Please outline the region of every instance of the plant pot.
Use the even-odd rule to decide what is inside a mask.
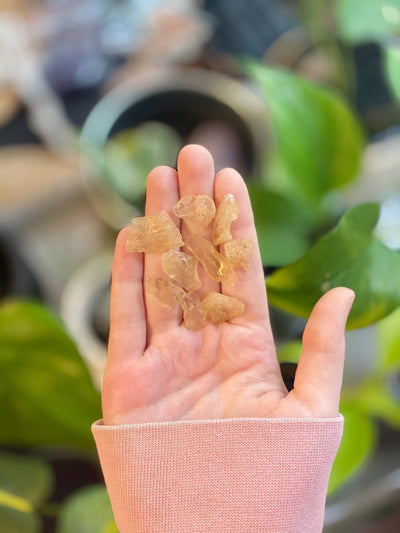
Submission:
[[[202,124],[212,121],[223,124],[232,131],[238,140],[244,163],[243,171],[248,176],[258,176],[268,136],[267,131],[268,120],[265,106],[250,89],[226,76],[209,71],[196,69],[163,69],[159,68],[136,76],[111,91],[95,107],[85,123],[81,137],[82,146],[96,146],[102,148],[109,138],[121,131],[132,128],[148,121],[161,122],[174,128],[181,138],[183,144],[190,142],[193,132]],[[86,169],[86,180],[90,197],[99,216],[114,228],[119,228],[140,212],[141,206],[132,206],[122,199],[99,177]]]
[[[76,270],[65,286],[61,300],[60,313],[77,345],[79,351],[86,363],[95,386],[100,389],[106,361],[109,320],[109,306],[112,258],[112,250],[106,249],[83,264]]]

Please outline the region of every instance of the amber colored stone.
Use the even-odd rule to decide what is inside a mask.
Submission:
[[[245,239],[236,239],[234,240],[228,241],[220,245],[220,250],[223,256],[226,257],[231,264],[234,269],[241,268],[246,270],[250,263],[252,253],[255,245],[251,240]]]
[[[192,292],[200,288],[201,282],[197,270],[198,262],[195,257],[184,252],[179,251],[172,249],[162,254],[161,259],[162,265],[165,273],[181,287],[190,292]]]
[[[230,297],[216,292],[211,292],[202,300],[202,305],[208,317],[213,324],[218,324],[239,316],[245,313],[245,307],[244,303],[234,297]]]
[[[162,306],[168,309],[174,309],[178,304],[180,299],[183,294],[183,290],[178,287],[168,280],[161,279],[155,278],[150,278],[145,281],[145,289],[147,293],[152,297],[156,299]]]
[[[189,195],[180,199],[173,209],[174,214],[185,222],[189,231],[195,234],[201,233],[214,218],[216,211],[215,205],[213,199],[206,195]]]
[[[214,219],[212,235],[212,241],[214,245],[218,245],[232,239],[231,231],[230,230],[232,222],[238,218],[239,214],[239,205],[232,194],[228,193],[216,210],[216,214]]]
[[[215,249],[211,242],[199,236],[194,235],[185,243],[187,247],[194,255],[202,265],[208,275],[213,281],[233,284],[236,280],[236,276],[231,265],[227,259]]]
[[[206,312],[202,305],[202,303],[198,293],[187,293],[179,299],[183,312],[183,318],[185,327],[190,330],[196,330],[200,329],[206,325],[207,321],[206,316]]]
[[[126,250],[128,252],[163,253],[175,247],[183,246],[182,238],[178,229],[166,211],[160,211],[150,216],[138,217],[133,219],[127,241]]]

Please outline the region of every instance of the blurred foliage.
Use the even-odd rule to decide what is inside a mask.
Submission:
[[[0,427],[0,444],[17,447],[23,447],[56,444],[68,445],[82,449],[94,449],[94,444],[90,430],[91,423],[101,417],[100,398],[91,381],[88,371],[73,342],[69,337],[58,318],[40,304],[12,300],[3,302],[0,306],[0,373],[2,377],[0,384],[0,403],[2,407],[2,423]]]
[[[52,490],[54,481],[51,469],[43,460],[36,458],[3,451],[0,455],[0,518],[1,530],[10,533],[39,533],[41,529],[41,521],[36,509],[41,504],[46,501]]]
[[[248,189],[251,200],[261,254],[264,265],[283,266],[294,262],[304,255],[311,243],[310,235],[314,222],[310,212],[303,206],[284,195],[268,189],[261,184],[249,183]]]
[[[395,97],[400,100],[400,48],[398,47],[386,46],[384,50],[384,55],[386,71],[386,75],[388,80],[390,84],[391,89]]]
[[[143,203],[146,189],[146,178],[151,169],[159,165],[168,165],[174,167],[176,162],[176,156],[183,142],[173,128],[165,124],[157,122],[146,122],[135,128],[121,131],[109,139],[104,147],[85,144],[84,149],[92,162],[100,178],[104,180],[109,187],[128,203],[137,205]]]
[[[386,74],[386,81],[394,96],[400,100],[400,9],[400,0],[364,0],[360,10],[360,3],[356,0],[336,0],[335,8],[339,37],[345,42],[353,46],[367,42],[377,42],[381,47]]]
[[[97,485],[93,486],[88,486],[75,492],[72,496],[67,499],[60,514],[57,530],[57,533],[95,533],[118,533],[107,491],[104,485]]]
[[[310,208],[316,205],[329,190],[341,187],[356,178],[359,168],[364,145],[364,136],[359,122],[344,100],[332,91],[320,87],[300,77],[287,72],[271,68],[254,61],[247,61],[247,69],[251,77],[258,82],[269,111],[276,145],[267,153],[265,174],[268,188],[279,191],[304,203]]]
[[[376,357],[373,370],[367,377],[350,390],[345,389],[343,396],[344,401],[348,404],[350,403],[360,411],[369,416],[381,419],[391,426],[400,429],[400,398],[399,394],[400,362],[400,307],[397,310],[374,326],[377,334]]]
[[[362,467],[367,460],[370,459],[375,449],[377,438],[377,427],[375,421],[368,417],[349,407],[342,405],[341,412],[345,420],[342,440],[336,457],[333,466],[329,482],[328,490],[328,494],[332,493],[340,487],[344,483],[353,477]]]
[[[377,359],[376,367],[385,373],[400,371],[400,308],[399,308],[384,320],[381,320],[376,326],[378,334]]]
[[[332,287],[345,286],[355,290],[356,296],[348,321],[348,328],[357,328],[364,327],[388,315],[400,305],[400,253],[390,249],[374,237],[373,231],[379,216],[379,204],[363,204],[352,208],[344,215],[336,227],[318,240],[299,261],[272,273],[267,280],[268,295],[270,303],[287,311],[307,317],[318,299]]]
[[[362,42],[378,41],[390,36],[400,34],[400,0],[363,0],[362,5],[359,0],[338,0],[334,3],[340,37],[345,40],[354,44]]]

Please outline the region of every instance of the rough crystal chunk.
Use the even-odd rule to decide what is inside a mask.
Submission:
[[[126,247],[126,252],[163,253],[175,247],[183,246],[182,238],[178,229],[166,211],[159,211],[153,215],[134,218],[128,236]]]
[[[207,321],[206,316],[206,312],[202,305],[202,303],[198,293],[187,293],[179,299],[183,311],[183,315],[184,323],[185,327],[190,330],[196,330],[200,329],[206,325]]]
[[[195,257],[184,252],[179,251],[172,249],[162,254],[161,259],[162,265],[165,273],[179,285],[188,291],[192,292],[200,288],[201,282],[197,270],[197,265],[198,263]]]
[[[212,241],[214,245],[218,245],[232,239],[230,228],[233,221],[239,217],[239,205],[230,192],[225,197],[219,206],[218,206],[214,220],[212,235]]]
[[[178,287],[168,280],[166,280],[155,278],[150,278],[145,281],[145,289],[147,293],[152,297],[156,299],[162,306],[168,309],[173,309],[178,305],[179,301],[183,294],[183,290]]]
[[[216,212],[215,204],[212,198],[206,195],[189,195],[180,199],[173,209],[174,214],[178,217],[184,220],[190,232],[197,234],[202,232],[213,219]]]
[[[212,323],[217,324],[224,322],[241,315],[245,313],[245,307],[244,303],[234,297],[230,297],[216,292],[211,292],[203,299],[202,304],[203,308]]]
[[[222,254],[226,257],[231,264],[234,269],[241,268],[246,270],[250,263],[252,253],[254,248],[254,244],[251,240],[245,239],[235,239],[224,243],[220,246],[220,250]]]
[[[200,262],[209,276],[213,281],[233,284],[236,280],[236,276],[231,265],[227,259],[215,249],[211,242],[199,236],[194,235],[185,243],[188,248]]]

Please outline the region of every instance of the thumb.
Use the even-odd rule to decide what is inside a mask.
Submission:
[[[303,346],[294,384],[294,393],[313,416],[322,417],[333,417],[338,415],[340,394],[342,384],[345,348],[345,340],[344,336],[346,320],[349,313],[355,296],[353,290],[341,287],[328,291],[316,304],[306,325],[303,336]]]

